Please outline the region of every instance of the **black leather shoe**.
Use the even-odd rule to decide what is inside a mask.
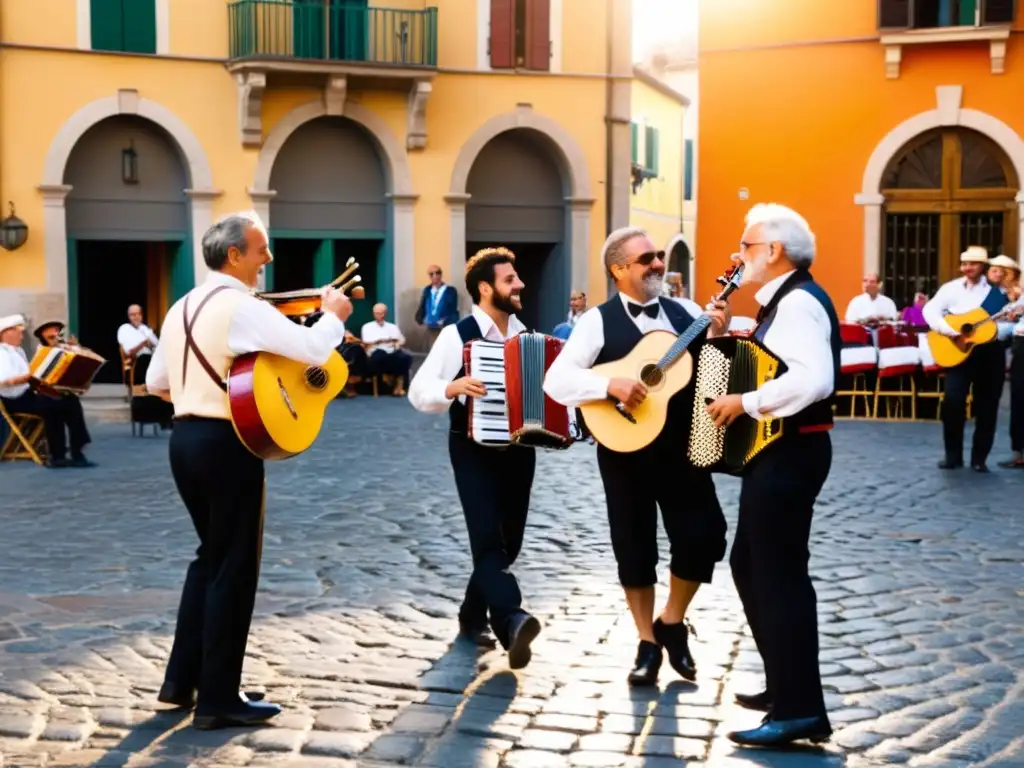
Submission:
[[[827,742],[831,738],[832,730],[826,716],[786,720],[773,720],[767,717],[760,726],[749,730],[728,732],[727,737],[735,743],[748,746],[775,747],[786,745],[796,741],[806,739],[816,744]]]
[[[987,466],[984,462],[972,462],[971,466],[972,470],[978,473],[989,473],[990,471]]]
[[[68,466],[75,468],[89,468],[97,466],[96,464],[88,459],[82,454],[71,459]]]
[[[156,697],[159,702],[176,706],[180,708],[190,709],[195,706],[197,693],[195,688],[187,688],[174,683],[164,682]],[[248,701],[262,701],[265,693],[259,692],[244,692],[243,694]]]
[[[754,694],[747,694],[739,693],[735,694],[735,699],[736,703],[748,709],[765,712],[770,710],[772,702],[767,690]]]
[[[628,683],[633,686],[650,686],[656,684],[663,658],[662,649],[660,645],[641,640],[639,644],[634,666],[627,679]]]
[[[696,665],[688,647],[688,639],[689,631],[686,625],[681,622],[677,624],[664,624],[660,618],[654,622],[653,631],[655,639],[666,651],[670,664],[675,671],[686,680],[693,681],[696,676]]]
[[[962,468],[963,464],[962,460],[954,460],[947,457],[938,463],[938,468],[943,469],[955,469]]]
[[[511,669],[521,669],[528,665],[532,657],[532,652],[530,645],[541,631],[541,625],[538,619],[524,612],[513,615],[508,621],[509,631],[508,635],[509,639],[508,651],[509,665]]]
[[[497,641],[495,637],[491,632],[486,624],[476,626],[467,624],[460,621],[460,627],[459,636],[464,639],[480,647],[492,649],[497,646]]]
[[[200,730],[211,730],[234,726],[246,726],[260,724],[278,715],[282,711],[279,705],[263,701],[247,701],[240,694],[238,704],[232,704],[225,707],[200,711],[198,707],[193,719],[193,726]]]

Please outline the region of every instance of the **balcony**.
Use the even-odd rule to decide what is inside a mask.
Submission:
[[[343,113],[345,96],[350,88],[402,89],[409,92],[409,148],[422,148],[426,143],[425,110],[437,64],[437,9],[412,10],[371,7],[345,0],[237,0],[229,5],[229,57],[227,68],[236,78],[242,103],[242,143],[247,146],[259,146],[263,140],[260,119],[262,95],[270,83],[316,85],[323,88],[329,114]]]

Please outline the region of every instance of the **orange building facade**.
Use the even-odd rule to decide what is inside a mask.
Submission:
[[[715,277],[725,270],[742,234],[744,213],[756,202],[780,202],[804,214],[817,236],[818,253],[813,272],[832,297],[841,315],[869,271],[881,274],[884,292],[902,309],[918,290],[933,295],[938,286],[958,273],[959,253],[973,243],[1024,262],[1024,198],[1020,188],[1024,167],[1024,13],[1013,0],[775,0],[714,0],[700,5],[700,78],[698,260],[695,297],[703,300],[716,290]],[[756,305],[746,289],[734,300],[734,313],[750,315]]]

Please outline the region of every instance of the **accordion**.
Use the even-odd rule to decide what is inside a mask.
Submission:
[[[106,360],[90,350],[80,347],[71,348],[55,346],[56,347],[43,347],[37,350],[30,363],[30,372],[33,386],[45,393],[68,394],[82,395],[89,389],[98,370],[105,364]]]
[[[766,448],[783,436],[783,421],[779,419],[756,420],[744,413],[726,427],[717,428],[706,407],[709,402],[727,394],[741,394],[755,390],[784,371],[786,365],[753,338],[719,337],[706,340],[699,352],[696,364],[692,422],[688,445],[688,460],[696,467],[726,474],[739,474]]]
[[[471,440],[484,445],[499,446],[514,444],[551,449],[566,449],[574,442],[575,426],[574,412],[552,400],[542,391],[545,374],[564,343],[555,337],[539,333],[524,332],[503,342],[480,340],[468,341],[464,347],[465,374],[483,382],[488,392],[483,398],[467,397],[468,433]]]

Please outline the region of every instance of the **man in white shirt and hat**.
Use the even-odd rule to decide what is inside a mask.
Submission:
[[[83,449],[91,440],[78,397],[50,397],[39,394],[30,388],[31,373],[27,357],[22,347],[25,329],[25,318],[21,315],[0,316],[0,399],[9,413],[35,415],[43,419],[48,446],[48,466],[52,468],[95,466],[84,456]],[[67,457],[68,442],[72,456]]]

